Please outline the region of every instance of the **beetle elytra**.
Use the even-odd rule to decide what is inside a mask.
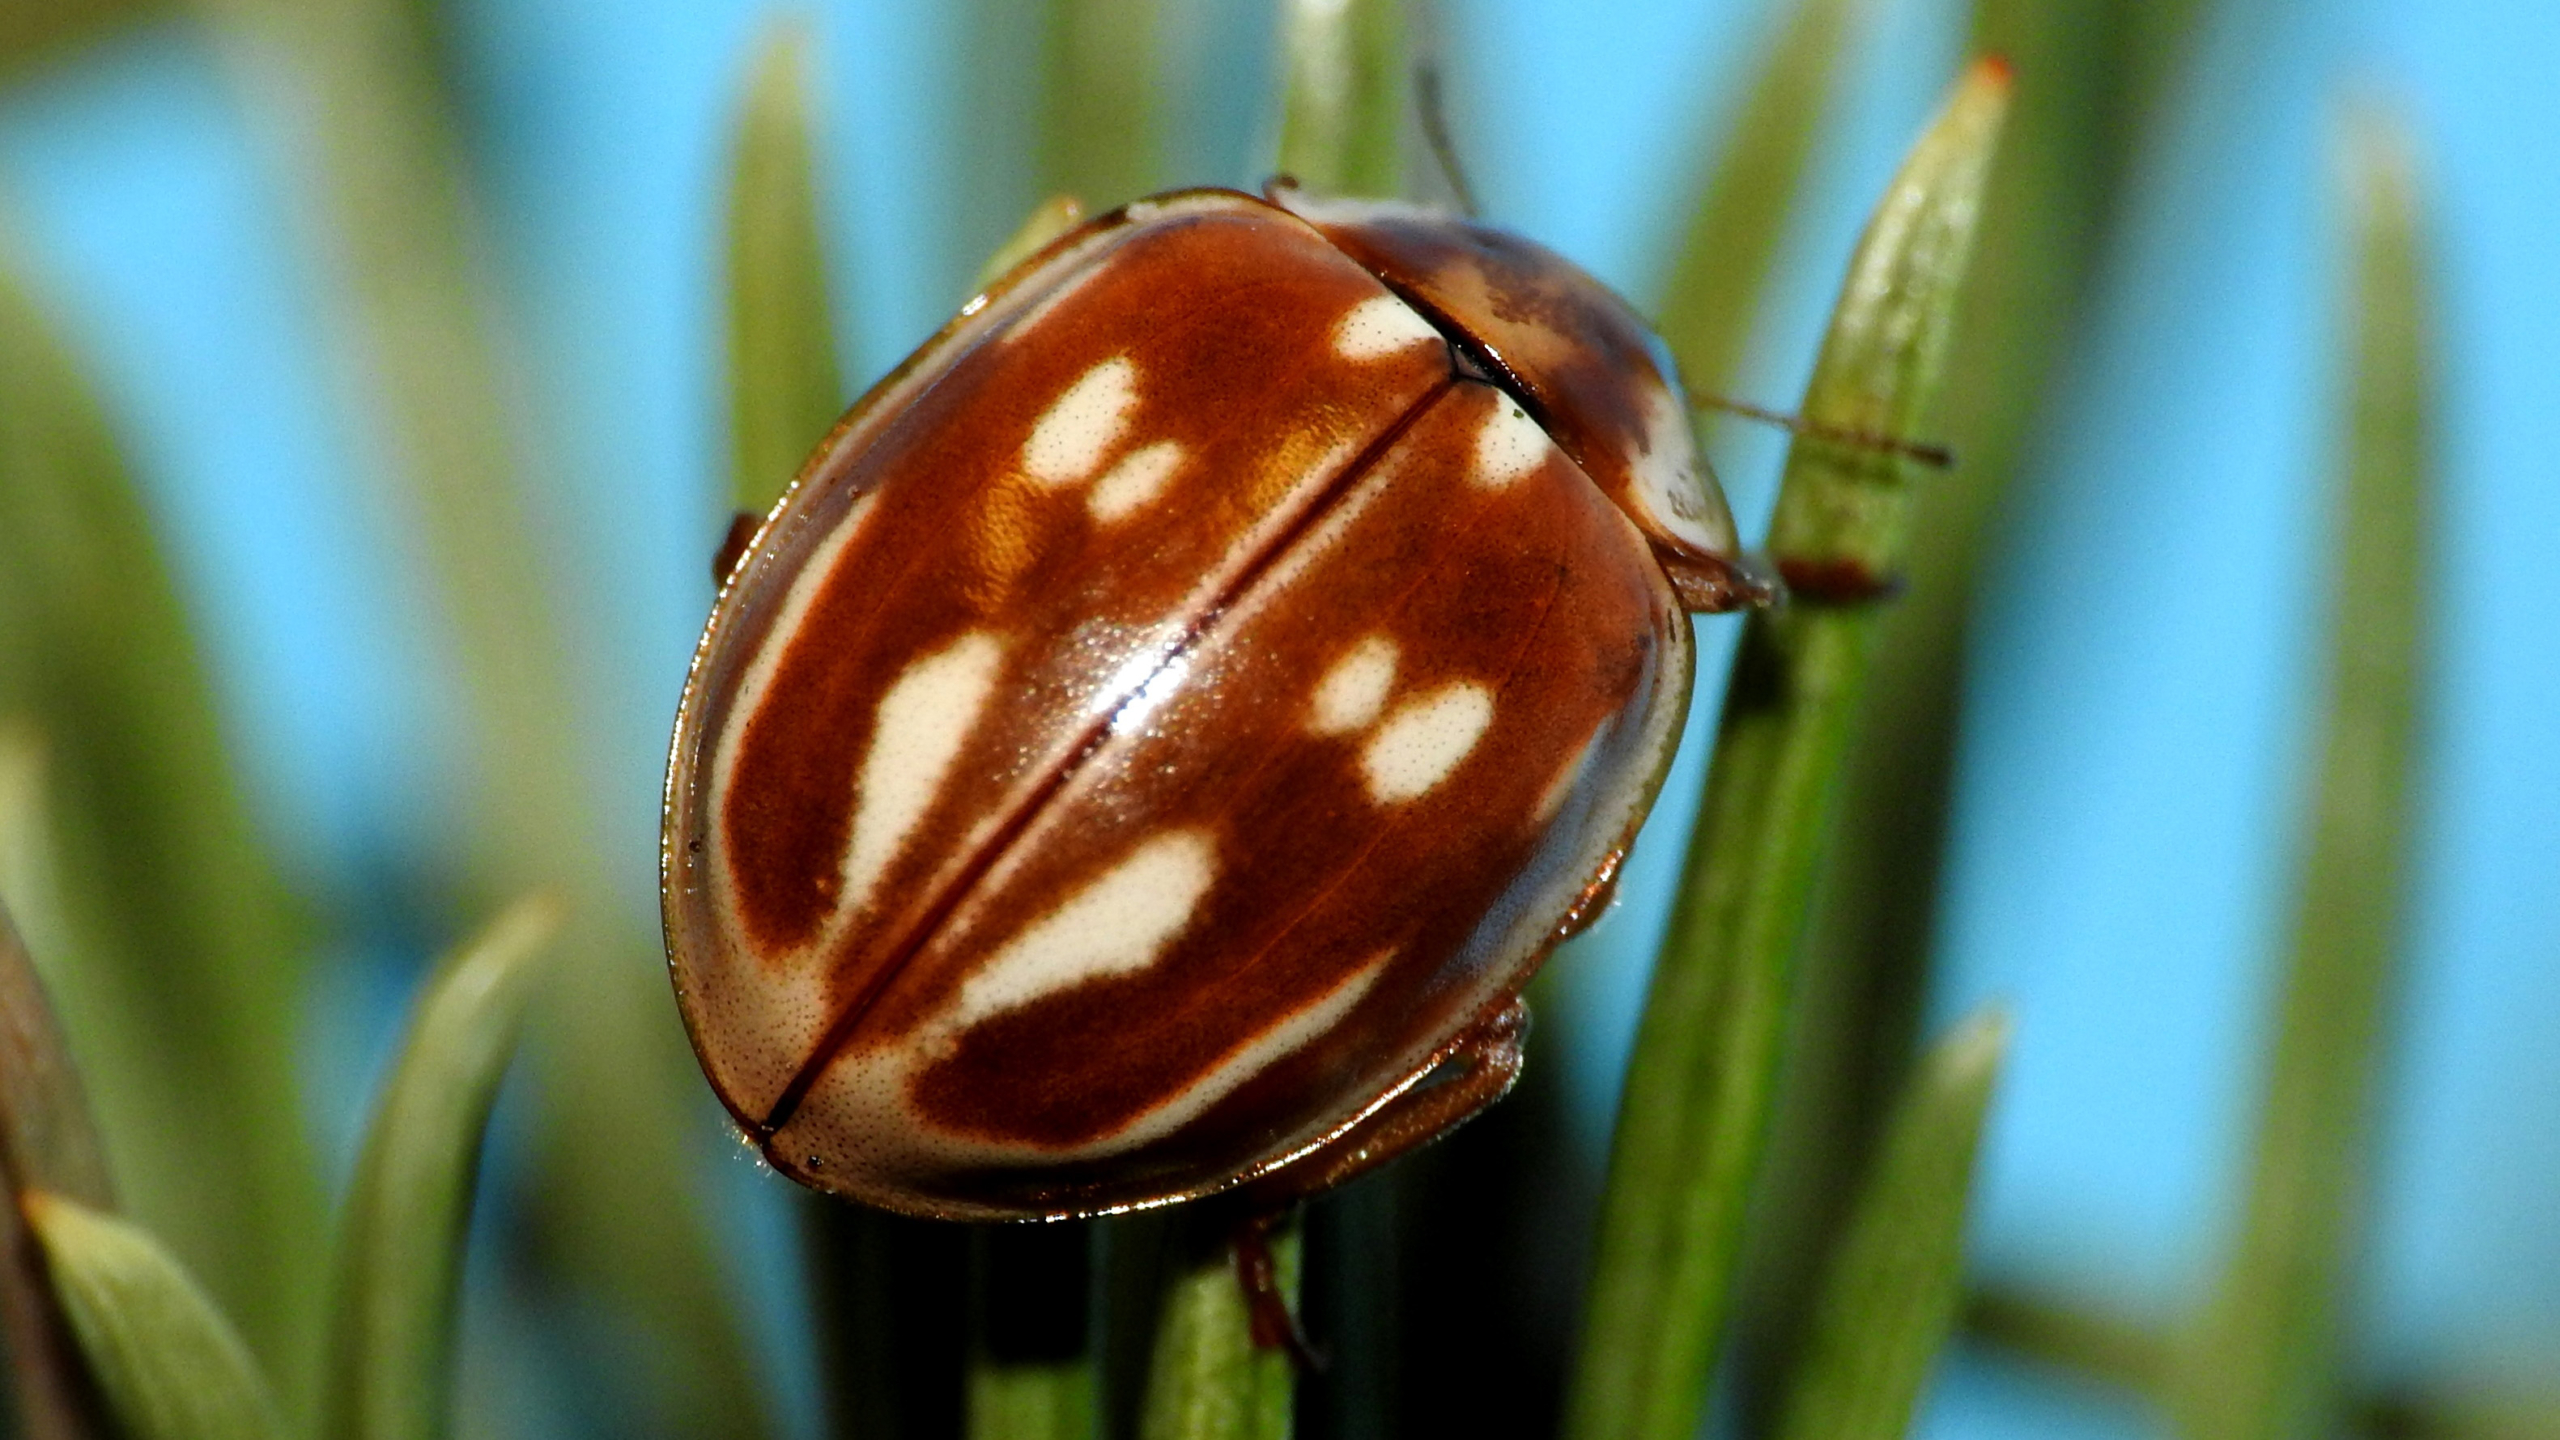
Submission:
[[[1688,701],[1691,611],[1761,599],[1658,346],[1623,304],[1564,259],[1501,230],[1403,206],[1318,201],[1277,184],[1267,200],[1218,189],[1169,193],[1093,220],[1020,265],[854,406],[730,571],[685,685],[667,787],[661,874],[671,967],[689,1033],[721,1099],[774,1166],[816,1187],[911,1214],[984,1219],[1106,1213],[1258,1182],[1282,1194],[1316,1189],[1444,1129],[1499,1095],[1518,1066],[1520,989],[1558,939],[1598,906],[1665,770]]]

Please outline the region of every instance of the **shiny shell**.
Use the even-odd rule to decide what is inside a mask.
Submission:
[[[1134,204],[1066,236],[973,303],[839,424],[732,571],[698,648],[677,724],[664,818],[664,916],[678,1000],[705,1070],[735,1119],[775,1167],[811,1185],[907,1213],[982,1219],[1092,1213],[1200,1195],[1299,1162],[1401,1095],[1502,1010],[1613,873],[1666,768],[1690,689],[1689,609],[1741,599],[1730,517],[1692,452],[1681,398],[1640,325],[1596,283],[1552,254],[1490,228],[1398,207],[1322,205],[1288,193],[1181,192]]]

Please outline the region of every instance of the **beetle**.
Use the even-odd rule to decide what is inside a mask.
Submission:
[[[851,408],[728,570],[682,694],[664,802],[662,897],[672,979],[697,1057],[736,1123],[776,1169],[818,1189],[916,1216],[985,1220],[1109,1214],[1249,1185],[1268,1197],[1311,1194],[1444,1131],[1501,1096],[1517,1073],[1527,1014],[1518,993],[1556,943],[1596,914],[1671,759],[1691,690],[1688,613],[1770,599],[1702,462],[1667,352],[1625,304],[1560,255],[1501,229],[1406,204],[1320,199],[1279,180],[1260,197],[1214,188],[1160,194],[1089,221],[1014,268]]]

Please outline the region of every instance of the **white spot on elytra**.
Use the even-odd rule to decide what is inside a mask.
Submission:
[[[972,973],[961,989],[953,1022],[958,1028],[1100,977],[1134,972],[1150,965],[1187,924],[1216,877],[1215,845],[1206,832],[1187,828],[1157,835],[1020,933]]]
[[[1470,475],[1475,483],[1491,488],[1503,488],[1531,473],[1544,462],[1553,442],[1516,402],[1505,398],[1497,405],[1477,432]]]
[[[1365,299],[1343,315],[1332,331],[1333,348],[1339,357],[1356,362],[1382,358],[1424,341],[1440,342],[1443,338],[1435,328],[1408,304],[1392,294],[1381,294]]]
[[[843,869],[843,913],[859,910],[894,857],[903,849],[938,792],[961,747],[993,693],[1002,655],[1000,642],[986,632],[971,632],[931,655],[911,662],[884,694],[877,709],[873,734],[861,767],[855,815]]]
[[[1481,684],[1460,680],[1402,705],[1377,728],[1363,748],[1360,762],[1369,793],[1378,804],[1397,803],[1421,796],[1447,778],[1479,742],[1494,716],[1493,692]]]
[[[1090,476],[1125,432],[1136,403],[1137,366],[1125,355],[1108,359],[1090,369],[1056,399],[1035,424],[1021,455],[1025,470],[1034,481],[1052,488],[1072,484]]]
[[[1318,735],[1342,735],[1366,728],[1376,721],[1392,689],[1399,653],[1394,641],[1375,634],[1364,639],[1329,669],[1315,690],[1308,725]]]
[[[1153,1108],[1107,1140],[1080,1152],[1091,1155],[1118,1153],[1174,1132],[1277,1060],[1338,1025],[1368,993],[1395,954],[1392,949],[1377,954],[1320,998],[1256,1035],[1175,1096]]]
[[[1088,508],[1095,519],[1105,523],[1116,521],[1157,497],[1186,456],[1178,442],[1163,441],[1130,452],[1097,481],[1087,497]]]

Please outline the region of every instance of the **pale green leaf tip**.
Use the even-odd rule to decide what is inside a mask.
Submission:
[[[40,1189],[21,1193],[19,1210],[43,1250],[54,1289],[109,1406],[129,1440],[266,1440],[282,1431],[274,1399],[240,1335],[202,1287],[149,1232],[121,1218]]]

